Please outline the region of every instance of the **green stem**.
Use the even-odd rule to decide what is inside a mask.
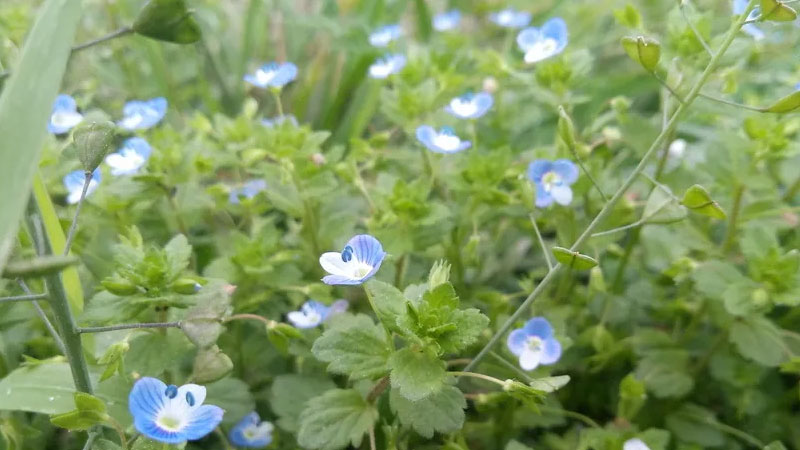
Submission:
[[[479,379],[497,384],[501,386],[505,386],[505,381],[486,375],[478,373],[466,371],[448,371],[447,374],[459,377],[470,377]]]
[[[93,46],[125,35],[133,33],[134,31],[130,26],[126,26],[104,36],[86,42],[72,47],[71,51],[75,53]]]
[[[489,354],[505,367],[513,372],[523,380],[527,383],[529,383],[534,380],[525,372],[521,368],[514,364],[510,362],[506,359],[497,353],[493,351]]]
[[[62,354],[66,354],[66,350],[63,342],[57,331],[48,318],[45,312],[37,301],[33,300],[32,303],[38,315],[51,335]],[[31,291],[23,279],[17,279],[18,283],[21,288],[26,294],[31,295]]]
[[[124,429],[120,423],[110,416],[107,416],[107,421],[114,429],[117,433],[119,437],[122,450],[128,450],[128,444],[125,433]]]
[[[278,89],[271,88],[269,89],[275,101],[278,115],[279,118],[282,118],[284,115],[281,98],[280,97],[280,90]]]
[[[536,237],[542,249],[545,260],[549,271],[552,271],[554,266],[550,258],[550,251],[546,246],[537,224],[536,219],[532,212],[529,217],[534,229]]]
[[[579,420],[583,422],[589,426],[595,428],[602,429],[602,427],[594,420],[587,416],[574,411],[566,410],[562,408],[558,408],[545,405],[539,405],[538,408],[542,412],[560,415],[567,417],[573,418]]]
[[[77,328],[77,332],[80,334],[109,332],[113,331],[129,329],[140,329],[163,328],[178,328],[181,326],[180,322],[157,322],[153,323],[141,323],[123,324],[99,327],[83,327]]]
[[[380,315],[378,310],[375,305],[374,301],[369,290],[366,285],[362,285],[366,296],[371,308],[376,316],[383,327],[386,335],[387,341],[392,346],[392,334],[389,328]]]
[[[14,296],[4,297],[0,297],[0,303],[9,302],[9,303],[16,302],[29,301],[33,301],[47,298],[49,294],[43,293],[39,294],[29,294]]]
[[[406,269],[407,268],[408,254],[404,252],[399,258],[396,264],[395,279],[395,285],[398,289],[402,290]]]
[[[737,224],[739,217],[745,186],[742,184],[738,184],[734,192],[733,206],[729,220],[725,238],[723,242],[723,252],[728,252],[732,247],[735,241]]]
[[[786,191],[783,196],[783,201],[787,202],[793,199],[796,194],[800,191],[800,176],[795,181]]]
[[[709,55],[713,57],[714,55],[713,51],[707,43],[689,18],[685,10],[685,5],[683,1],[679,1],[678,3],[680,11],[684,19],[687,23],[690,29]]]
[[[570,250],[575,251],[587,240],[598,226],[604,221],[647,165],[652,156],[660,149],[675,128],[687,109],[699,95],[700,91],[714,72],[720,60],[732,43],[746,17],[756,4],[757,0],[750,0],[744,14],[740,16],[731,28],[722,43],[719,50],[711,59],[708,65],[685,99],[685,103],[680,104],[665,127],[624,182],[575,242]],[[556,278],[562,269],[562,265],[558,264],[548,273],[520,306],[497,331],[464,371],[469,371],[477,365],[502,338],[505,334],[528,309],[533,302]]]
[[[93,176],[93,172],[87,171],[85,174],[85,179],[80,198],[79,198],[73,218],[67,235],[63,253],[64,256],[68,255],[76,230],[79,216],[83,202],[86,196]]]

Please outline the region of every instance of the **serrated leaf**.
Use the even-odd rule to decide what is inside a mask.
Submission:
[[[444,353],[457,353],[465,349],[477,341],[481,334],[489,326],[489,318],[478,310],[474,308],[463,310],[457,310],[452,313],[450,319],[453,329],[441,334],[437,338],[437,342]]]
[[[761,111],[781,114],[791,112],[795,110],[800,107],[800,91],[796,91],[780,99],[776,102],[770,106],[763,109]]]
[[[199,25],[186,5],[185,0],[149,0],[135,18],[132,28],[135,32],[143,36],[158,40],[182,44],[194,43],[201,39],[201,31]]]
[[[556,260],[560,263],[578,270],[587,270],[598,265],[598,260],[578,252],[574,252],[565,248],[556,246],[552,248],[552,252]]]
[[[778,366],[786,360],[785,344],[779,330],[772,322],[765,318],[756,316],[757,317],[747,317],[740,321],[734,322],[730,329],[730,342],[734,344],[741,355],[760,364],[770,367]]]
[[[389,284],[375,279],[370,279],[365,285],[370,294],[379,319],[386,322],[390,326],[396,323],[397,317],[401,316],[405,310],[405,305],[407,301],[403,294],[395,287]]]
[[[327,330],[313,343],[312,352],[317,359],[329,363],[327,370],[332,373],[347,375],[353,380],[383,376],[388,372],[387,362],[391,354],[391,349],[386,341],[386,334],[382,327],[374,323],[367,315],[357,315],[349,322]]]
[[[723,209],[711,197],[707,190],[703,187],[699,185],[693,185],[686,191],[682,200],[682,204],[694,212],[718,219],[725,219],[726,215]]]
[[[413,429],[422,436],[428,438],[433,437],[434,432],[451,433],[460,430],[463,425],[465,418],[464,410],[467,406],[465,398],[459,389],[453,386],[444,386],[439,392],[419,401],[410,401],[400,394],[393,388],[390,393],[390,406],[402,424]]]
[[[391,369],[391,385],[393,389],[397,389],[402,396],[411,401],[418,401],[441,390],[446,376],[445,365],[441,360],[427,352],[414,350],[410,348],[404,348],[394,353],[389,360],[389,365]]]
[[[278,425],[287,431],[296,432],[299,427],[299,417],[307,401],[337,387],[330,379],[319,376],[292,374],[285,374],[276,377],[270,389],[270,406],[273,412],[279,416]]]
[[[174,237],[165,245],[164,250],[166,256],[168,267],[166,275],[168,279],[172,279],[176,277],[188,267],[192,252],[192,248],[187,239],[183,234],[179,234]]]
[[[541,392],[550,393],[557,391],[568,384],[570,380],[570,376],[566,375],[562,375],[558,376],[552,376],[535,379],[529,382],[529,386]]]
[[[298,436],[298,442],[302,447],[311,449],[335,450],[344,448],[349,445],[359,447],[364,436],[377,420],[379,415],[377,409],[366,401],[357,390],[349,389],[333,389],[308,401],[303,411],[300,415],[300,426]]]
[[[762,20],[780,22],[791,22],[798,18],[795,10],[782,2],[775,0],[761,0],[760,4],[760,8]]]

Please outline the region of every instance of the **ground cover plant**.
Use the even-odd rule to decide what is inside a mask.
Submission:
[[[595,450],[800,449],[800,144],[800,70],[796,2],[789,0],[588,0],[584,1],[416,0],[6,0],[0,4],[0,397],[0,450],[299,449]]]

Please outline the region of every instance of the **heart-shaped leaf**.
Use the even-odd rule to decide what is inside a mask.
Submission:
[[[725,219],[726,215],[724,211],[717,202],[714,201],[706,189],[699,185],[692,185],[685,193],[682,202],[684,206],[697,213],[718,219]]]

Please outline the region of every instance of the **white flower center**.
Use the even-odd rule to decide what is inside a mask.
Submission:
[[[273,70],[265,71],[259,69],[256,73],[256,78],[259,84],[265,85],[269,83],[276,75],[277,71]]]
[[[156,420],[156,424],[161,428],[167,431],[174,432],[179,431],[185,427],[182,418],[174,416],[168,413],[162,413]]]
[[[379,61],[371,66],[370,71],[373,77],[386,77],[391,74],[393,69],[393,65],[389,62],[383,61]]]
[[[360,279],[366,276],[374,267],[364,262],[354,260],[355,264],[350,263],[353,265],[352,271],[354,279]]]
[[[555,39],[549,38],[544,38],[532,44],[527,50],[525,56],[526,62],[530,63],[540,61],[554,55],[558,47],[558,43]]]
[[[450,106],[451,108],[457,115],[467,117],[465,116],[470,116],[476,113],[478,109],[476,102],[469,100],[464,100],[460,98],[456,98],[451,101]]]
[[[549,192],[555,187],[560,186],[564,183],[561,176],[554,172],[551,171],[544,174],[542,178],[542,183],[546,191]]]
[[[530,336],[526,341],[525,345],[527,351],[538,353],[542,351],[543,345],[543,341],[540,337],[534,336]]]
[[[455,150],[459,146],[461,142],[460,138],[454,135],[438,133],[433,139],[434,145],[444,151],[450,151]]]
[[[76,125],[82,121],[82,117],[79,113],[66,111],[60,111],[52,114],[51,121],[52,124],[58,127],[68,127],[70,128]]]

